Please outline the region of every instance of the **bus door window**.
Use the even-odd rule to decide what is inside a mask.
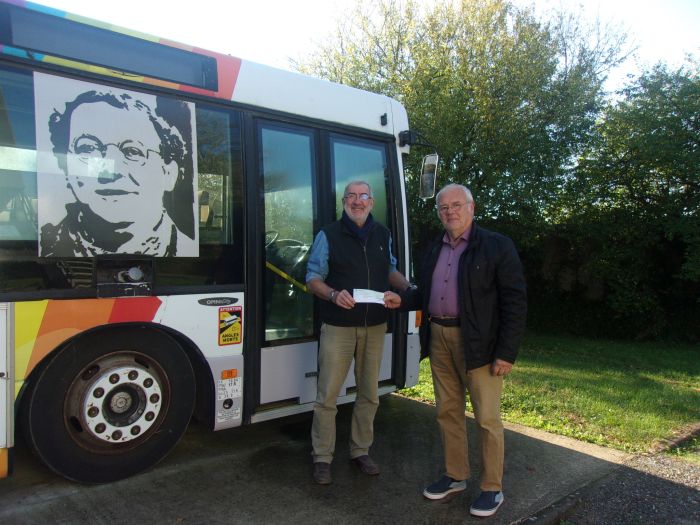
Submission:
[[[335,187],[336,199],[336,215],[338,219],[341,215],[343,208],[342,198],[345,187],[349,182],[360,180],[367,182],[371,185],[373,194],[374,204],[372,215],[375,220],[391,229],[389,221],[389,212],[387,204],[387,185],[386,174],[387,170],[386,149],[385,144],[361,140],[348,137],[331,136],[332,150],[332,170]]]
[[[306,291],[305,281],[306,266],[311,245],[313,241],[314,210],[313,193],[315,174],[315,140],[311,131],[296,127],[262,124],[260,140],[262,151],[261,159],[264,189],[265,262],[264,281],[265,307],[265,342],[313,336],[313,296]]]

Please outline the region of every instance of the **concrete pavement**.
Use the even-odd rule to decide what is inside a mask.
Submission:
[[[375,444],[371,453],[383,471],[378,477],[366,477],[348,462],[348,441],[351,406],[341,406],[338,416],[338,435],[332,485],[320,487],[311,481],[310,442],[310,414],[211,434],[194,423],[173,453],[153,469],[130,479],[106,485],[80,486],[51,474],[21,447],[16,448],[16,475],[0,482],[0,523],[13,524],[55,523],[226,524],[238,523],[311,524],[409,524],[516,523],[530,519],[528,523],[556,522],[558,507],[550,508],[551,504],[566,505],[568,495],[614,471],[628,457],[623,453],[515,425],[506,425],[505,502],[497,514],[490,518],[472,518],[467,511],[472,499],[478,494],[478,446],[469,447],[475,476],[468,482],[467,490],[446,501],[427,501],[421,495],[424,486],[442,475],[442,454],[434,407],[390,394],[382,398],[375,424]],[[474,420],[467,418],[470,444],[476,444]]]

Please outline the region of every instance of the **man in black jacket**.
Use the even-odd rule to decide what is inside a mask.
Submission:
[[[461,185],[449,184],[437,194],[437,210],[445,231],[429,248],[420,272],[417,288],[409,288],[399,296],[388,293],[387,301],[393,307],[400,305],[404,309],[424,309],[420,333],[422,358],[430,356],[437,411],[445,457],[445,476],[424,489],[424,497],[436,500],[465,489],[469,471],[465,417],[465,392],[469,393],[479,431],[482,463],[480,494],[470,507],[471,515],[489,516],[495,513],[503,502],[502,483],[504,451],[503,426],[500,417],[500,401],[503,385],[503,377],[511,371],[525,327],[527,306],[525,282],[521,264],[513,242],[503,235],[482,228],[473,223],[474,203],[470,190]]]
[[[352,417],[350,443],[350,457],[362,472],[369,475],[379,475],[379,468],[369,455],[369,449],[373,441],[373,422],[378,406],[378,379],[384,345],[387,315],[385,304],[357,303],[352,290],[363,289],[386,294],[390,286],[403,291],[410,284],[396,268],[396,261],[391,251],[391,237],[388,229],[373,220],[371,212],[374,203],[370,186],[365,181],[354,181],[346,186],[343,198],[343,214],[341,219],[326,226],[316,236],[309,258],[306,280],[310,290],[324,302],[319,310],[322,323],[319,347],[319,374],[311,436],[313,449],[314,479],[318,484],[328,484],[332,482],[330,466],[335,448],[335,422],[337,397],[348,373],[351,362],[355,358],[356,399]]]

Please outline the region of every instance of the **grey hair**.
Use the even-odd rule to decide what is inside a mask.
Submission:
[[[343,193],[343,197],[346,195],[348,191],[350,186],[355,185],[366,185],[368,188],[368,193],[370,197],[373,197],[371,185],[367,182],[363,180],[356,180],[348,183],[345,188]]]
[[[474,202],[474,200],[471,192],[466,186],[456,183],[452,183],[445,186],[437,193],[436,198],[436,202],[440,202],[439,201],[441,194],[447,190],[458,188],[462,190],[465,194],[466,199],[468,203]]]

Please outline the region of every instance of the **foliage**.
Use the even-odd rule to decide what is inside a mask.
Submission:
[[[615,99],[609,100],[602,86],[607,74],[627,57],[626,35],[599,24],[585,25],[576,13],[559,11],[538,20],[531,9],[517,7],[507,0],[438,0],[425,5],[414,0],[361,0],[354,15],[343,18],[332,38],[298,68],[303,72],[395,97],[406,106],[412,127],[428,138],[441,155],[440,185],[455,181],[469,186],[476,199],[476,220],[515,239],[527,272],[531,308],[530,325],[534,328],[596,336],[644,339],[668,337],[700,341],[700,217],[699,184],[700,91],[698,63],[692,61],[675,72],[661,64],[633,80]],[[414,256],[439,229],[433,203],[417,199],[420,154],[405,159]]]
[[[700,312],[700,150],[700,70],[684,67],[674,72],[659,64],[638,78],[623,91],[624,99],[607,108],[596,129],[595,140],[589,143],[567,187],[569,216],[557,232],[560,241],[567,240],[569,252],[578,253],[577,264],[561,263],[559,270],[565,269],[577,276],[579,290],[568,290],[580,299],[586,285],[595,284],[600,290],[598,306],[629,334],[639,338],[656,337],[670,332],[675,319],[687,318],[685,334],[690,340],[700,338],[697,317]]]
[[[468,184],[477,199],[481,216],[521,225],[524,230],[547,218],[546,208],[559,187],[562,167],[568,164],[592,129],[601,101],[603,73],[619,61],[624,38],[616,40],[606,36],[586,47],[593,30],[576,25],[575,18],[562,15],[550,22],[539,22],[528,9],[519,9],[504,0],[439,1],[421,10],[417,2],[387,0],[361,3],[353,17],[346,18],[332,39],[309,60],[296,66],[303,72],[396,97],[406,106],[414,128],[429,138],[441,154],[444,181]],[[418,243],[436,225],[433,208],[412,199],[412,220]],[[408,179],[412,196],[417,195],[417,155],[410,163]]]
[[[525,340],[512,373],[507,377],[502,400],[502,412],[505,420],[590,442],[634,452],[650,451],[683,430],[700,422],[700,362],[697,358],[697,349],[691,346],[651,343],[621,343],[528,334]],[[426,360],[421,363],[419,384],[415,387],[401,391],[402,395],[434,402],[429,364]]]

